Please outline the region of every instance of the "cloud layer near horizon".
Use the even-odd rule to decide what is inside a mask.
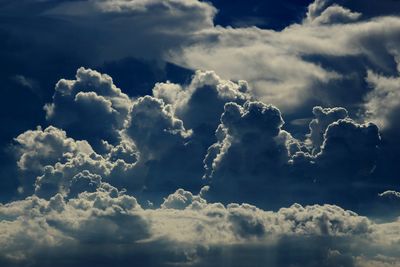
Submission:
[[[276,212],[267,212],[250,205],[209,203],[201,196],[180,189],[166,198],[159,209],[143,209],[132,196],[127,195],[106,184],[102,184],[98,190],[92,193],[86,192],[66,201],[59,193],[47,201],[34,196],[23,200],[0,206],[2,246],[0,257],[0,262],[9,266],[82,266],[86,264],[93,264],[97,266],[144,264],[148,266],[168,266],[172,264],[179,266],[219,266],[223,265],[236,266],[257,266],[266,264],[272,266],[397,266],[400,223],[376,224],[366,218],[332,205],[303,206],[296,204],[288,208],[283,208]]]

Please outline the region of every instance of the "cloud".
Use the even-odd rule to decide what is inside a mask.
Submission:
[[[323,108],[319,106],[313,108],[313,114],[315,118],[310,122],[309,127],[310,128],[309,141],[313,148],[313,154],[320,151],[320,148],[323,143],[326,130],[330,124],[339,120],[340,119],[344,119],[348,117],[348,113],[346,109],[342,108]]]
[[[307,18],[314,18],[319,15],[327,8],[331,6],[339,5],[344,7],[347,9],[354,10],[363,14],[363,19],[368,19],[372,17],[388,15],[397,15],[399,10],[398,2],[397,4],[396,1],[388,0],[383,0],[379,3],[374,1],[356,0],[316,0],[308,6]]]
[[[116,146],[108,145],[109,152],[103,155],[97,154],[87,141],[77,141],[71,138],[67,137],[66,132],[52,126],[50,126],[43,130],[39,127],[35,131],[30,130],[20,135],[15,139],[16,143],[15,148],[18,160],[18,167],[21,173],[21,185],[24,195],[29,195],[34,190],[39,196],[49,198],[60,192],[65,195],[69,193],[70,189],[76,179],[84,179],[93,175],[97,181],[101,178],[115,180],[120,183],[130,175],[130,171],[135,167],[137,150],[129,143],[123,142]],[[129,185],[139,188],[144,185],[142,181],[131,181]],[[82,180],[78,182],[82,184]]]
[[[397,50],[399,23],[398,17],[393,16],[359,19],[361,14],[339,5],[328,5],[326,1],[316,1],[310,6],[307,18],[301,24],[293,24],[280,31],[251,27],[245,28],[215,27],[201,32],[205,38],[184,48],[181,53],[173,53],[171,60],[184,66],[196,69],[211,69],[216,71],[222,78],[235,80],[244,79],[248,81],[253,97],[258,100],[275,105],[285,112],[294,114],[317,105],[330,106],[342,106],[355,114],[358,105],[363,104],[363,99],[369,90],[364,81],[365,72],[370,68],[385,73],[392,73],[396,70],[394,54]]]
[[[347,111],[343,108],[323,108],[318,106],[312,109],[315,117],[310,124],[310,133],[306,135],[307,139],[303,141],[295,138],[288,132],[283,130],[284,124],[280,111],[275,107],[258,102],[246,102],[243,106],[233,103],[227,103],[216,133],[217,142],[210,146],[204,160],[205,168],[205,176],[210,182],[210,198],[217,201],[248,201],[263,207],[277,207],[288,204],[287,199],[308,203],[324,201],[351,207],[357,209],[358,205],[364,202],[371,202],[385,184],[375,178],[377,174],[375,172],[380,160],[380,153],[381,139],[378,127],[373,123],[359,124],[350,119]],[[265,194],[257,194],[261,190]],[[385,181],[394,186],[393,182]],[[369,210],[365,206],[362,210]],[[360,192],[359,196],[354,194]]]
[[[366,119],[372,121],[377,124],[383,129],[391,128],[396,127],[397,121],[396,114],[400,107],[400,97],[398,88],[398,84],[400,79],[396,77],[388,77],[381,75],[375,73],[371,71],[368,71],[366,79],[369,85],[373,90],[366,95],[365,100]]]
[[[399,250],[393,247],[385,252],[397,239],[392,235],[391,241],[385,238],[399,229],[398,223],[378,225],[366,218],[332,205],[323,205],[303,206],[296,204],[275,212],[265,211],[247,204],[230,204],[226,206],[219,203],[209,203],[200,196],[180,189],[168,197],[161,208],[153,209],[143,209],[133,197],[113,189],[99,189],[94,192],[81,193],[75,198],[64,200],[60,194],[48,200],[32,197],[0,206],[2,243],[0,251],[1,262],[10,266],[47,266],[51,263],[61,266],[79,266],[90,263],[109,264],[113,262],[128,267],[132,262],[149,264],[149,266],[167,266],[168,264],[201,266],[206,264],[217,265],[227,260],[229,255],[231,266],[242,266],[247,263],[251,266],[258,257],[258,263],[267,264],[271,266],[286,266],[300,263],[304,266],[335,266],[340,262],[345,266],[354,266],[355,262],[371,263],[391,258],[393,263],[399,259],[392,254]],[[173,199],[178,199],[185,195],[193,200],[183,206],[164,206]],[[279,251],[285,247],[285,256]],[[42,257],[46,251],[51,253],[46,257]],[[296,249],[303,253],[296,254]]]
[[[399,219],[400,209],[400,193],[396,191],[392,190],[388,190],[378,194],[378,200],[376,205],[382,214],[380,217],[381,218],[386,221],[390,221],[397,220]]]
[[[316,157],[321,164],[335,166],[341,166],[339,173],[342,171],[359,174],[372,172],[375,165],[378,153],[378,149],[380,142],[380,137],[378,127],[372,123],[361,125],[347,119],[343,119],[329,125],[325,133],[325,139],[321,149],[321,153]]]
[[[179,119],[177,119],[171,111],[169,106],[165,106],[162,100],[150,96],[146,96],[138,99],[133,105],[132,110],[126,131],[126,134],[133,139],[141,152],[151,158],[153,155],[157,156],[169,147],[176,145],[177,142],[184,142],[185,138],[189,137],[191,133],[184,128],[183,122]]]
[[[77,186],[92,191],[106,182],[135,194],[142,199],[159,204],[163,196],[183,186],[194,192],[206,185],[210,186],[208,194],[211,200],[226,203],[237,201],[250,202],[264,208],[277,208],[283,205],[290,205],[293,200],[308,203],[327,201],[356,209],[357,203],[368,202],[382,190],[383,184],[394,186],[390,180],[380,182],[374,178],[376,169],[381,166],[379,151],[381,140],[378,128],[373,124],[359,124],[351,120],[346,109],[314,107],[313,112],[315,117],[310,124],[310,133],[302,138],[294,138],[290,132],[283,130],[284,123],[280,110],[276,107],[252,100],[247,82],[224,80],[211,71],[197,71],[188,84],[158,83],[153,89],[153,95],[130,99],[119,89],[114,86],[110,77],[92,70],[79,68],[77,80],[61,80],[58,84],[53,109],[58,111],[65,118],[67,110],[80,120],[74,127],[66,126],[65,131],[52,126],[44,130],[28,131],[16,138],[18,163],[26,196],[34,190],[38,196],[48,199],[58,193],[70,198],[77,195]],[[120,110],[122,112],[106,113],[119,125],[118,129],[108,123],[100,123],[81,113],[101,115],[100,110]],[[346,194],[355,190],[363,190],[357,199],[337,198],[337,193]],[[278,191],[280,196],[254,194],[261,189],[267,192]],[[67,132],[78,134],[85,141],[78,141],[67,136]],[[114,136],[114,142],[103,140],[105,130]],[[66,107],[78,103],[85,106],[85,111]],[[98,126],[106,129],[93,131]]]
[[[46,117],[49,122],[68,131],[70,135],[76,138],[92,141],[94,145],[98,145],[102,139],[115,143],[119,136],[118,131],[122,129],[132,106],[130,98],[113,84],[112,78],[107,75],[99,73],[90,69],[80,68],[77,71],[75,80],[68,80],[62,79],[56,84],[53,102],[45,105]]]
[[[388,191],[386,191],[380,194],[379,193],[379,197],[392,199],[400,199],[400,193],[392,190]]]
[[[79,58],[82,64],[101,64],[105,61],[122,59],[130,56],[138,58],[157,59],[165,53],[192,40],[197,32],[205,28],[212,27],[216,9],[208,3],[192,0],[183,2],[175,0],[161,1],[148,0],[144,1],[127,1],[111,0],[103,1],[86,0],[82,1],[21,1],[17,3],[13,1],[3,1],[3,13],[12,14],[17,18],[15,23],[11,20],[5,20],[2,24],[11,40],[23,38],[28,39],[31,45],[29,49],[24,50],[33,56],[38,53],[43,55],[46,48],[49,55],[57,52]],[[29,16],[25,16],[28,12]]]
[[[163,99],[167,103],[171,104],[177,116],[179,116],[187,127],[193,130],[193,134],[192,138],[202,146],[204,150],[208,148],[214,139],[214,133],[219,123],[220,116],[223,111],[225,103],[232,102],[243,104],[246,100],[251,99],[250,90],[246,81],[242,80],[235,82],[229,80],[225,80],[220,77],[213,71],[203,71],[197,70],[193,76],[190,82],[187,86],[181,87],[180,85],[168,83],[157,83],[153,89],[153,96]],[[203,106],[207,102],[207,107]]]
[[[233,102],[225,104],[224,112],[221,116],[221,122],[216,132],[217,142],[210,146],[204,160],[205,168],[205,177],[211,179],[210,193],[225,201],[234,201],[233,198],[242,200],[250,196],[255,203],[260,203],[260,198],[266,200],[263,196],[251,194],[257,190],[266,190],[273,187],[279,190],[284,189],[283,180],[279,180],[289,168],[290,153],[299,150],[297,141],[287,132],[281,129],[284,122],[279,111],[276,107],[259,102],[250,101],[241,106]]]
[[[330,25],[334,24],[352,22],[357,20],[361,17],[361,13],[355,12],[351,12],[351,10],[341,7],[343,6],[335,5],[335,4],[328,7],[320,13],[317,17],[312,17],[316,15],[309,11],[308,16],[305,21],[312,23],[313,24],[319,24],[321,25],[326,24]]]

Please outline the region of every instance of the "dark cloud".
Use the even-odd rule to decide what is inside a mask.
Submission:
[[[339,120],[340,119],[345,119],[348,115],[347,109],[341,108],[323,108],[318,106],[313,108],[313,114],[315,118],[310,122],[309,127],[310,128],[309,141],[311,142],[313,154],[318,153],[324,141],[324,135],[327,129],[330,124]]]
[[[82,139],[88,140],[95,145],[99,144],[102,139],[110,142],[115,143],[119,136],[118,131],[122,129],[131,107],[131,101],[127,95],[114,85],[112,79],[107,75],[103,75],[90,69],[79,68],[76,75],[76,80],[60,80],[56,85],[52,103],[46,104],[45,108],[47,120],[54,125],[67,130],[72,137]]]
[[[243,200],[243,198],[253,195],[252,201],[259,203],[262,196],[252,194],[258,190],[274,190],[271,188],[283,188],[280,178],[288,167],[288,163],[290,156],[290,146],[296,146],[296,141],[286,132],[281,129],[283,122],[280,111],[275,107],[258,102],[246,102],[243,106],[233,103],[226,103],[224,112],[221,117],[221,123],[217,130],[216,135],[218,142],[212,145],[209,149],[204,161],[206,172],[206,177],[211,179],[212,186],[210,192],[215,192],[215,196],[222,199],[226,197],[232,202],[234,198]]]

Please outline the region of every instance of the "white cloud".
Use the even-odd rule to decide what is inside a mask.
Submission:
[[[246,79],[253,89],[252,93],[256,98],[265,102],[274,104],[284,111],[292,111],[297,110],[311,101],[321,104],[339,104],[352,105],[356,101],[362,102],[362,96],[368,91],[356,82],[363,77],[366,70],[366,65],[388,72],[393,70],[393,50],[397,51],[399,41],[400,21],[398,17],[382,17],[373,19],[342,24],[333,24],[330,16],[339,11],[355,19],[358,15],[338,6],[334,6],[324,11],[324,17],[317,17],[327,23],[323,25],[314,23],[293,24],[280,31],[255,28],[232,28],[214,27],[202,32],[203,39],[191,45],[184,48],[182,53],[178,53],[170,59],[183,65],[197,69],[213,69],[224,79]],[[348,101],[342,98],[334,99],[337,95],[345,93],[341,87],[346,85],[345,81],[352,81],[353,88],[347,89],[346,93],[351,96]],[[353,66],[349,69],[340,70],[344,66]],[[357,65],[360,60],[364,60],[366,64]]]

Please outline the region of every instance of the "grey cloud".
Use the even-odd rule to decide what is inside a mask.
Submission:
[[[201,197],[201,195],[194,195],[190,192],[182,189],[178,189],[176,192],[170,195],[166,198],[165,198],[163,204],[162,202],[161,208],[166,209],[170,209],[183,210],[190,206],[193,207],[199,207],[199,208],[206,204],[207,204],[206,200]]]
[[[87,141],[77,141],[68,137],[65,131],[52,127],[45,130],[28,131],[17,138],[18,161],[26,183],[23,187],[30,193],[33,186],[36,194],[47,199],[57,193],[74,196],[79,192],[70,186],[81,186],[92,192],[102,183],[109,183],[120,189],[125,188],[130,192],[140,193],[140,198],[160,203],[162,194],[170,193],[183,186],[195,192],[205,185],[210,185],[208,194],[211,200],[227,203],[239,200],[270,208],[290,204],[288,199],[308,203],[325,200],[346,206],[347,198],[340,199],[334,196],[341,192],[363,191],[359,198],[351,200],[355,205],[376,195],[385,182],[376,181],[374,172],[380,164],[378,159],[381,140],[377,126],[370,124],[360,125],[348,118],[348,112],[343,108],[330,108],[314,107],[313,112],[315,117],[310,124],[310,133],[303,139],[297,139],[283,129],[284,122],[278,108],[251,100],[250,89],[245,81],[232,82],[221,78],[211,71],[197,71],[189,84],[183,85],[168,83],[158,83],[153,90],[153,95],[131,100],[112,84],[111,78],[91,70],[79,69],[89,76],[72,81],[61,80],[58,85],[60,97],[64,99],[65,92],[75,91],[74,102],[77,98],[90,110],[97,111],[99,106],[111,111],[121,100],[127,112],[120,129],[113,132],[118,137],[114,143],[105,141],[98,135],[95,151]],[[266,195],[254,194],[260,189],[265,191]],[[268,194],[271,190],[279,192],[279,196]],[[91,87],[97,92],[80,89]],[[112,131],[109,124],[102,125]]]
[[[317,158],[321,164],[335,166],[341,166],[339,173],[344,170],[350,174],[363,174],[365,175],[373,171],[373,169],[376,163],[378,152],[378,147],[380,143],[380,137],[378,127],[372,123],[361,125],[347,119],[340,120],[329,125],[325,133],[325,140],[322,146],[321,151]]]
[[[244,200],[269,207],[278,207],[286,203],[288,196],[301,202],[312,203],[316,201],[327,201],[337,204],[354,207],[367,205],[385,184],[376,178],[375,172],[380,159],[381,138],[378,127],[373,123],[359,124],[348,118],[348,112],[343,108],[330,108],[314,107],[313,112],[315,117],[310,124],[310,132],[304,142],[294,138],[287,132],[283,130],[283,121],[279,109],[259,102],[246,102],[243,106],[233,103],[225,104],[225,110],[221,117],[221,123],[216,132],[217,142],[211,145],[204,160],[205,168],[205,177],[210,179],[210,198],[214,200],[226,201]],[[265,194],[255,194],[261,190]]]
[[[324,135],[327,129],[330,124],[339,120],[340,119],[344,119],[348,117],[348,113],[346,109],[342,108],[323,108],[319,106],[313,108],[313,114],[315,118],[309,123],[310,133],[308,137],[310,142],[311,142],[313,153],[321,151],[319,150],[324,141]]]
[[[185,48],[182,53],[172,54],[172,60],[188,67],[214,70],[225,79],[244,79],[248,81],[251,88],[251,93],[254,98],[277,106],[285,113],[294,113],[316,105],[333,106],[343,106],[353,113],[357,112],[357,106],[363,104],[363,99],[369,90],[363,81],[367,67],[387,74],[396,71],[395,56],[398,44],[399,19],[395,16],[390,16],[344,23],[333,23],[335,15],[355,19],[358,14],[338,6],[327,7],[324,3],[319,11],[314,12],[315,19],[321,15],[319,19],[327,22],[323,25],[306,22],[291,25],[281,31],[275,31],[266,29],[250,28],[229,28],[215,27],[204,32],[205,39]]]
[[[51,123],[68,131],[71,136],[80,139],[85,139],[94,142],[94,145],[98,145],[102,139],[114,142],[120,137],[118,131],[123,128],[126,119],[131,108],[131,99],[113,84],[112,78],[107,75],[99,73],[90,69],[78,68],[75,80],[69,80],[61,79],[56,85],[52,103],[47,104],[45,107],[47,120]]]
[[[361,13],[353,12],[350,10],[337,5],[332,5],[327,8],[317,17],[312,20],[313,25],[314,24],[332,24],[343,23],[352,22],[357,20],[361,17]]]
[[[249,94],[250,89],[246,81],[240,80],[236,82],[228,80],[224,80],[213,71],[203,71],[197,70],[188,85],[182,88],[180,85],[168,83],[158,83],[153,89],[153,96],[163,99],[167,103],[173,106],[177,115],[182,118],[186,125],[192,129],[204,127],[215,129],[218,123],[220,114],[222,113],[224,104],[228,102],[236,102],[241,104],[252,97]],[[205,103],[209,104],[207,108],[201,106]]]
[[[383,0],[379,2],[374,1],[362,0],[316,0],[308,6],[307,18],[313,19],[318,16],[328,7],[332,5],[339,5],[354,11],[359,12],[363,14],[363,18],[367,19],[373,17],[387,15],[398,15],[399,9],[400,11],[397,1],[389,0]]]
[[[283,180],[279,179],[288,167],[291,151],[298,151],[297,142],[288,132],[282,130],[281,128],[284,123],[279,110],[273,106],[264,104],[260,102],[246,102],[243,107],[235,103],[226,103],[224,112],[221,117],[221,123],[216,132],[217,142],[211,145],[204,160],[205,168],[205,177],[210,179],[211,184],[210,193],[223,199],[227,196],[230,201],[234,201],[233,196],[237,199],[246,196],[253,196],[252,201],[258,201],[261,196],[251,194],[256,190],[265,189],[273,184],[275,188],[283,188]]]
[[[219,122],[219,118],[225,103],[231,101],[242,103],[249,98],[247,82],[243,81],[234,82],[222,79],[212,71],[197,71],[187,85],[173,84],[169,82],[156,84],[153,90],[153,97],[149,96],[137,99],[134,103],[128,124],[124,133],[134,141],[140,153],[136,171],[148,181],[146,188],[150,190],[165,188],[166,192],[172,192],[182,185],[193,190],[199,190],[202,184],[201,177],[203,173],[203,159],[207,149],[212,143],[214,139],[214,132]]]
[[[125,133],[134,140],[136,145],[144,157],[158,156],[164,151],[180,142],[183,143],[185,138],[189,137],[191,133],[185,129],[182,121],[174,116],[170,106],[164,104],[162,100],[148,96],[140,98],[133,104],[129,122]]]
[[[95,152],[87,141],[77,141],[71,138],[67,137],[66,132],[57,128],[51,126],[43,130],[39,127],[36,131],[27,131],[19,136],[15,139],[16,143],[15,147],[18,159],[18,166],[21,172],[21,183],[24,190],[24,195],[31,193],[33,188],[38,195],[49,198],[59,192],[67,195],[71,186],[71,182],[78,177],[78,174],[88,172],[85,176],[91,175],[100,176],[106,180],[124,181],[130,174],[134,167],[136,162],[136,151],[130,144],[123,142],[116,147],[109,145],[109,152],[102,156]],[[140,188],[143,182],[141,181],[131,181],[130,184]]]
[[[2,11],[6,14],[13,14],[17,20],[7,19],[0,24],[13,39],[30,39],[31,48],[24,51],[35,57],[37,52],[43,55],[43,49],[47,49],[46,53],[59,54],[80,58],[81,64],[101,64],[106,61],[122,59],[128,57],[144,58],[157,60],[171,49],[175,49],[186,43],[193,41],[197,32],[213,26],[213,19],[217,9],[208,3],[195,0],[183,1],[172,0],[164,1],[126,1],[110,0],[104,1],[85,0],[81,1],[21,1],[17,3],[13,1],[4,1]]]
[[[44,130],[39,126],[36,130],[30,130],[19,135],[15,140],[19,146],[16,148],[19,156],[18,165],[22,170],[26,170],[37,171],[43,169],[44,166],[54,164],[60,161],[71,155],[75,155],[80,152],[87,154],[93,153],[93,151],[90,145],[85,141],[76,141],[71,138],[68,138],[65,131],[59,129],[52,126],[50,126]]]
[[[1,262],[10,266],[47,266],[51,263],[63,266],[81,264],[101,262],[105,264],[118,263],[122,266],[129,266],[135,259],[153,266],[165,266],[169,264],[201,266],[214,259],[214,265],[223,262],[229,252],[237,251],[231,255],[231,266],[242,266],[247,263],[251,265],[257,257],[259,263],[274,266],[286,266],[300,263],[304,266],[335,266],[340,262],[344,266],[354,266],[358,262],[369,264],[390,259],[391,253],[383,251],[391,246],[388,236],[400,230],[398,222],[387,224],[376,224],[366,218],[332,205],[323,205],[303,206],[296,204],[288,208],[283,208],[276,212],[266,211],[247,204],[230,204],[226,206],[219,203],[209,203],[200,196],[180,189],[172,195],[167,197],[166,201],[185,196],[194,200],[190,205],[182,205],[145,210],[139,205],[134,197],[119,192],[115,189],[99,189],[94,192],[81,193],[75,198],[66,200],[59,194],[47,201],[36,197],[32,197],[0,206],[2,244],[0,252]],[[46,251],[52,252],[47,259],[42,257]],[[291,256],[282,257],[282,248]],[[392,261],[397,263],[398,257],[391,257]],[[389,239],[396,242],[396,236]],[[243,259],[238,255],[248,255]],[[264,257],[266,250],[269,257]],[[296,254],[299,249],[303,253]],[[119,257],[125,260],[120,262]]]
[[[369,85],[369,86],[374,89],[365,96],[365,119],[372,121],[377,124],[383,129],[388,129],[397,127],[397,120],[396,115],[400,108],[400,96],[398,86],[400,79],[397,77],[388,77],[381,75],[375,73],[371,71],[368,71],[366,79]]]
[[[379,194],[379,197],[393,199],[400,199],[400,193],[392,190],[390,190]]]

